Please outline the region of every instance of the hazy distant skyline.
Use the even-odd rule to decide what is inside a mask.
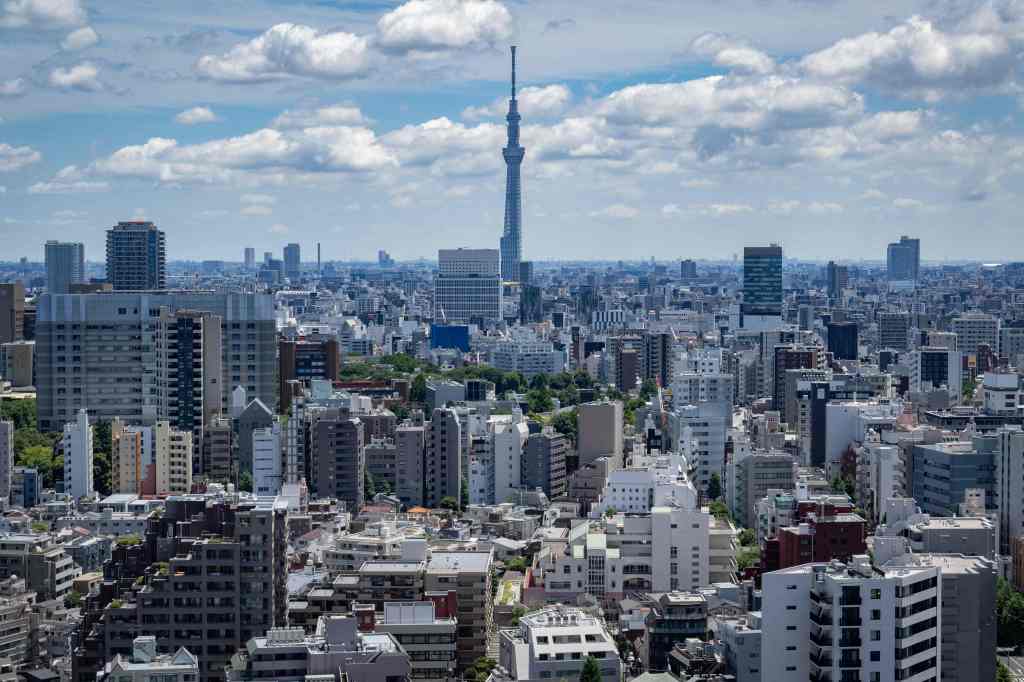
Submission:
[[[381,247],[400,260],[435,257],[438,247],[497,247],[502,228],[504,115],[508,93],[508,44],[518,44],[523,146],[523,258],[527,260],[729,258],[747,245],[781,242],[789,258],[883,260],[886,244],[904,234],[921,237],[923,260],[1024,261],[1019,213],[1024,145],[1021,128],[1024,2],[729,0],[690,3],[449,0],[394,2],[106,2],[94,0],[21,0],[0,5],[0,260],[41,259],[45,239],[84,241],[88,260],[102,260],[105,230],[118,221],[144,215],[167,232],[168,259],[241,261],[244,246],[280,254],[285,242],[299,242],[307,258],[320,240],[325,260],[375,259]]]

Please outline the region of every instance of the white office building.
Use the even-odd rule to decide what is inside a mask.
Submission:
[[[652,508],[649,514],[616,514],[578,524],[571,529],[567,540],[544,544],[536,556],[533,574],[535,581],[528,598],[554,602],[573,603],[580,595],[587,594],[608,601],[620,600],[629,592],[659,592],[696,589],[717,582],[730,582],[735,574],[736,530],[727,522],[718,520],[705,509],[687,509],[666,506]]]
[[[254,429],[252,434],[253,442],[253,493],[258,496],[275,496],[279,493],[283,480],[282,433],[280,423],[275,423],[268,427]]]
[[[856,449],[856,479],[855,492],[857,505],[872,524],[878,524],[885,509],[886,499],[903,496],[906,492],[905,467],[899,446],[882,443],[876,431],[869,431],[862,446]]]
[[[624,672],[615,640],[601,620],[578,608],[556,605],[521,617],[518,628],[499,631],[499,660],[489,682],[540,682],[544,680],[578,680],[587,657],[596,659],[600,668],[602,682],[620,682]]]
[[[879,433],[894,430],[898,420],[903,411],[903,403],[896,401],[841,401],[829,403],[825,406],[825,461],[829,476],[836,474],[842,456],[845,450],[864,442],[868,430],[873,430]]]
[[[957,334],[958,348],[962,353],[977,353],[979,346],[986,344],[993,353],[998,352],[999,336],[999,320],[989,314],[973,312],[964,314],[953,319],[951,326],[953,332]]]
[[[470,504],[491,505],[508,501],[513,492],[521,487],[522,456],[529,434],[528,426],[520,414],[508,415],[496,415],[488,417],[481,433],[470,436],[469,468]]]
[[[498,249],[461,249],[440,249],[438,255],[439,269],[434,281],[434,319],[450,322],[492,321],[500,320],[502,315],[502,284],[500,272],[500,258]]]
[[[669,413],[670,432],[675,451],[689,453],[688,458],[692,473],[692,480],[698,490],[706,491],[713,474],[717,473],[721,481],[725,480],[725,446],[727,429],[731,427],[732,411],[732,403],[708,402],[682,406]]]
[[[520,372],[528,379],[539,374],[553,374],[563,372],[566,368],[567,360],[565,351],[555,349],[552,343],[533,336],[520,335],[501,341],[489,353],[490,364],[497,369],[508,372]]]
[[[911,393],[945,390],[948,394],[951,403],[960,403],[962,388],[962,361],[960,352],[946,348],[932,347],[928,346],[909,352],[907,362],[910,371],[909,388]]]
[[[600,518],[609,510],[633,514],[648,514],[654,506],[673,506],[691,510],[697,508],[697,492],[687,476],[686,458],[676,453],[650,456],[635,456],[634,460],[640,465],[610,472],[599,500],[591,506],[591,516]]]
[[[932,566],[906,566],[878,569],[871,566],[867,556],[856,556],[851,564],[806,564],[762,575],[762,620],[772,625],[762,631],[762,648],[771,655],[762,657],[762,680],[844,680],[852,673],[862,681],[937,682],[941,677],[940,637],[942,630],[940,570]]]
[[[735,388],[735,378],[733,374],[681,372],[674,376],[670,386],[672,393],[672,405],[678,407],[706,402],[722,402],[731,406],[734,402]]]
[[[76,422],[64,425],[62,440],[62,449],[64,456],[64,492],[76,500],[93,496],[95,492],[93,474],[93,428],[89,423],[88,412],[84,408],[78,411]]]

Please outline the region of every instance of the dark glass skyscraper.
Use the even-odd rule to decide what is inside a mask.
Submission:
[[[920,240],[906,236],[901,236],[900,241],[889,244],[887,250],[887,273],[889,281],[917,281],[919,275],[920,255]]]
[[[781,318],[783,297],[782,266],[782,249],[778,244],[765,247],[745,247],[744,252],[743,283],[743,298],[741,306],[741,326],[746,327],[746,318]]]
[[[506,118],[508,135],[507,146],[502,150],[507,169],[504,230],[500,243],[502,279],[506,281],[518,281],[520,276],[521,246],[521,180],[520,167],[526,151],[519,143],[519,129],[520,117],[516,98],[515,63],[516,46],[511,46],[512,64],[511,96],[509,104],[509,111]]]

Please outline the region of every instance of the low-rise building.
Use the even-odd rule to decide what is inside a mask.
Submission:
[[[500,630],[498,666],[494,670],[488,682],[532,682],[542,680],[579,679],[585,660],[589,657],[597,660],[601,673],[601,682],[618,682],[622,679],[623,667],[614,639],[602,621],[580,609],[557,605],[521,617],[518,629]]]
[[[97,682],[197,682],[199,675],[198,659],[185,648],[180,648],[173,654],[157,654],[157,637],[149,636],[139,636],[133,642],[133,653],[128,659],[118,654],[97,673]]]

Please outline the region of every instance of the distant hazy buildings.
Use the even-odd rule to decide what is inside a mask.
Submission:
[[[887,248],[887,273],[889,281],[903,281],[916,282],[919,276],[920,256],[920,240],[906,236],[901,236],[898,242],[890,243]]]
[[[255,269],[255,249],[252,247],[246,247],[244,250],[244,265],[246,270],[250,271]]]
[[[107,231],[106,251],[107,269],[107,278],[115,291],[144,290],[158,290],[166,288],[166,257],[164,232],[158,229],[152,222],[142,221],[120,222]]]
[[[85,269],[84,246],[81,242],[61,242],[50,240],[45,243],[45,264],[47,276],[47,291],[52,294],[58,294],[69,293],[71,284],[86,283]]]
[[[290,243],[284,247],[283,257],[285,276],[293,282],[297,282],[301,274],[301,256],[300,245],[296,243]]]

